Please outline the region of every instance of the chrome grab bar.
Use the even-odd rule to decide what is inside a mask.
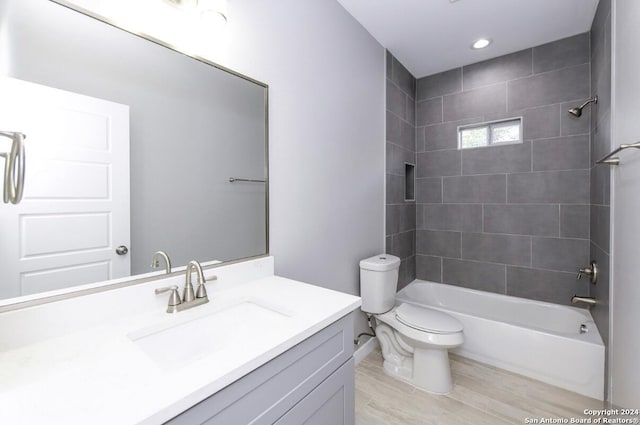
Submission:
[[[262,183],[266,183],[266,180],[248,179],[240,178],[230,177],[228,181],[231,183],[238,182],[247,182]]]
[[[3,202],[6,203],[18,204],[22,199],[24,187],[25,171],[25,156],[24,141],[26,137],[23,133],[0,131],[0,135],[8,138],[12,140],[12,145],[9,152],[0,153],[0,157],[4,157],[5,161],[3,188]]]
[[[619,165],[621,160],[617,157],[611,158],[616,154],[621,151],[629,148],[633,148],[640,149],[640,141],[632,144],[622,144],[617,148],[596,162],[596,164]]]

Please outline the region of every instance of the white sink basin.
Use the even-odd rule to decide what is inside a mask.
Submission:
[[[284,324],[291,316],[284,311],[256,300],[244,300],[215,311],[203,316],[195,317],[186,321],[179,316],[186,312],[176,313],[175,322],[152,326],[135,331],[127,335],[139,348],[162,368],[167,370],[175,369],[203,358],[236,344],[244,344],[248,338],[254,338],[265,334]]]

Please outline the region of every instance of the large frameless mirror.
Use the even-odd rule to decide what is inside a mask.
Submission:
[[[49,298],[96,286],[91,284],[122,279],[128,281],[154,271],[149,267],[154,253],[161,250],[169,254],[174,266],[183,266],[192,258],[206,265],[265,255],[268,251],[267,224],[267,85],[172,49],[155,40],[136,35],[63,5],[47,0],[0,0],[0,131],[24,133],[26,160],[23,200],[18,204],[0,204],[0,308],[35,298]],[[1,138],[0,152],[7,150],[5,143]]]

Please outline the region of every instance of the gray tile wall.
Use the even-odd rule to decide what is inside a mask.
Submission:
[[[599,5],[591,29],[591,95],[598,95],[598,104],[591,106],[591,152],[592,150],[590,201],[591,226],[590,231],[590,257],[598,263],[601,272],[597,285],[590,285],[590,295],[596,298],[598,302],[591,312],[606,346],[608,346],[609,334],[609,280],[610,248],[609,244],[610,228],[610,179],[611,167],[603,165],[595,165],[595,161],[611,150],[610,123],[611,71],[611,0],[600,0]],[[605,354],[608,360],[608,349]]]
[[[387,51],[386,80],[386,188],[386,252],[401,257],[401,262],[398,285],[398,290],[415,279],[416,261],[415,251],[416,229],[416,201],[404,201],[404,183],[405,163],[416,164],[416,94],[416,80],[399,61]],[[442,109],[441,105],[425,103],[419,106],[421,119],[433,116],[430,120],[439,119]],[[430,194],[427,184],[416,197],[432,199],[435,194]]]
[[[589,288],[586,280],[576,280],[577,269],[588,265],[591,251],[595,245],[593,237],[604,238],[603,232],[590,230],[590,216],[600,214],[601,205],[594,203],[592,160],[590,154],[590,111],[586,109],[580,119],[571,117],[566,110],[580,104],[591,95],[591,70],[590,33],[576,36],[417,80],[416,119],[417,203],[416,207],[415,254],[416,276],[422,279],[568,305],[573,293],[588,294]],[[466,124],[519,116],[524,120],[524,144],[457,150],[457,126]],[[605,184],[599,184],[596,194],[604,198]],[[387,172],[394,167],[388,164]]]

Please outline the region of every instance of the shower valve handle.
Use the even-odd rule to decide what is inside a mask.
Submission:
[[[582,275],[589,276],[591,283],[595,284],[597,283],[598,275],[598,269],[597,264],[595,261],[591,261],[590,265],[591,266],[583,269],[579,269],[577,276],[577,279],[580,279],[584,276]]]
[[[590,276],[592,273],[591,269],[590,268],[586,268],[584,269],[579,269],[577,276],[577,279],[581,279],[583,276],[584,275]]]

